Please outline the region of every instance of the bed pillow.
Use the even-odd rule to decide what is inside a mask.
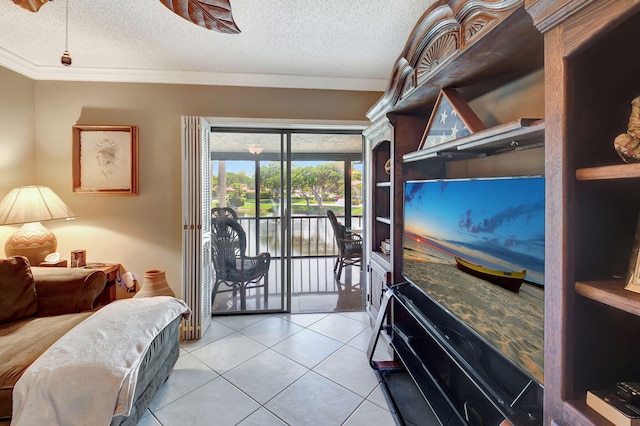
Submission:
[[[0,324],[34,316],[37,310],[37,299],[35,283],[28,260],[22,256],[17,256],[7,259],[0,259]]]

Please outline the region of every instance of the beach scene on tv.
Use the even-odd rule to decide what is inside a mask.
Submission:
[[[446,308],[507,357],[542,384],[543,376],[544,257],[544,177],[523,177],[514,178],[417,181],[406,182],[404,196],[403,271],[404,277]]]

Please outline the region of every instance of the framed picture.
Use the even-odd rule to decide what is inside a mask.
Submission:
[[[86,250],[75,250],[71,252],[71,268],[73,268],[82,267],[86,265]]]
[[[458,92],[453,89],[442,89],[440,92],[421,141],[419,149],[428,149],[476,132],[486,128],[482,122],[464,100]]]
[[[96,193],[134,195],[138,195],[138,135],[137,126],[93,126],[75,125],[73,129],[73,191],[81,193]]]
[[[640,216],[636,226],[633,245],[630,258],[625,289],[633,292],[640,293]]]

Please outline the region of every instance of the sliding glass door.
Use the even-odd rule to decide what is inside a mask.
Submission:
[[[286,311],[288,303],[286,252],[287,248],[286,205],[287,152],[284,136],[277,132],[255,132],[223,130],[211,133],[212,169],[212,208],[229,208],[234,211],[246,241],[244,252],[247,262],[236,261],[236,267],[242,271],[214,270],[214,281],[212,299],[212,313],[223,313],[271,311]],[[266,273],[259,276],[250,269],[255,267],[251,260],[268,252],[270,260]],[[246,276],[245,282],[239,282],[238,277],[241,273]],[[247,286],[246,292],[240,291],[239,286]]]
[[[233,209],[247,237],[247,255],[254,256],[265,252],[270,254],[267,295],[266,301],[263,287],[248,290],[243,305],[240,293],[222,282],[213,296],[212,313],[217,314],[269,311],[309,312],[334,310],[340,306],[340,284],[333,273],[337,252],[333,231],[327,219],[326,209],[331,209],[347,227],[361,227],[362,209],[361,189],[362,143],[360,132],[316,132],[269,129],[232,129],[214,128],[211,135],[212,181],[212,208],[225,207]],[[351,268],[341,279],[342,283],[357,286],[361,281],[359,268]]]

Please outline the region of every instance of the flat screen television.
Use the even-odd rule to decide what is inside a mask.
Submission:
[[[481,338],[542,385],[543,379],[544,256],[544,178],[539,176],[528,177],[407,181],[404,190],[403,277],[444,308]]]

